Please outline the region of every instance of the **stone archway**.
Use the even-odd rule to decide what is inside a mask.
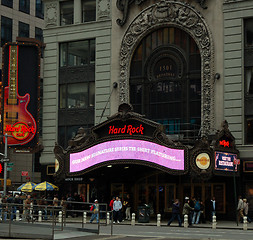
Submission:
[[[193,37],[200,51],[201,61],[201,84],[202,88],[201,107],[201,131],[202,135],[208,135],[214,126],[214,94],[213,89],[214,63],[213,65],[214,58],[213,43],[210,31],[202,15],[190,5],[186,3],[167,0],[163,0],[143,10],[132,22],[127,29],[122,41],[120,52],[120,94],[119,92],[120,99],[120,103],[129,103],[129,80],[131,59],[135,50],[142,38],[154,30],[164,26],[174,26],[180,28]]]

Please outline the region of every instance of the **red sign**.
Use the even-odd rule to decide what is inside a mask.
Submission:
[[[219,144],[225,147],[229,147],[229,141],[221,140],[223,141],[219,141]]]
[[[21,176],[28,176],[28,171],[22,171]]]
[[[136,127],[134,127],[131,125],[125,125],[125,126],[121,128],[113,126],[109,126],[109,134],[126,134],[124,133],[131,135],[133,135],[135,133],[143,135],[143,132],[144,128],[141,123],[140,126]]]
[[[240,159],[235,159],[234,161],[234,165],[240,165]]]
[[[3,167],[1,162],[0,165],[0,175],[3,171]]]

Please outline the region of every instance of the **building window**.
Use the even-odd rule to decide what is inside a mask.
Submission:
[[[29,38],[29,24],[23,23],[24,22],[19,22],[19,37],[22,37]]]
[[[35,39],[39,40],[39,41],[43,42],[43,30],[41,28],[35,27]]]
[[[44,6],[42,0],[36,0],[36,17],[43,19],[44,19]]]
[[[12,8],[13,8],[13,0],[1,0],[1,4],[4,6],[6,6]]]
[[[64,43],[60,45],[60,67],[69,66],[80,66],[93,63],[95,62],[95,40],[83,40],[85,41],[80,41],[74,42]]]
[[[74,2],[72,1],[63,1],[65,2],[60,2],[60,24],[61,26],[73,24],[74,14]]]
[[[141,42],[133,55],[130,72],[130,101],[134,108],[134,111],[144,115],[153,120],[164,125],[166,133],[170,138],[175,139],[185,140],[185,143],[193,141],[198,137],[201,125],[201,63],[199,50],[194,40],[185,32],[177,28],[172,27],[168,28],[162,28],[155,31],[146,36]]]
[[[30,0],[19,0],[19,11],[29,14],[30,14]]]
[[[77,108],[75,109],[82,108],[94,107],[95,99],[95,83],[93,82],[88,82],[84,83],[72,83],[60,85],[60,108],[66,108],[70,109]]]
[[[85,22],[96,21],[96,1],[94,0],[83,0],[82,3],[82,14],[83,20],[81,21]]]
[[[245,120],[245,143],[248,144],[253,144],[253,56],[253,18],[249,19],[245,19],[244,24],[245,43],[244,46],[244,74],[245,72],[244,79],[245,92],[244,97],[244,110],[245,116],[244,114]]]
[[[12,42],[12,19],[2,16],[1,17],[1,45],[2,47],[5,43],[9,42]]]

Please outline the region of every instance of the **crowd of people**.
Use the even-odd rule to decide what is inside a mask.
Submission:
[[[85,203],[85,199],[80,194],[75,193],[73,194],[68,194],[60,199],[58,198],[57,194],[53,195],[36,197],[36,195],[26,194],[19,194],[3,196],[0,193],[0,220],[6,220],[8,216],[12,220],[14,219],[31,221],[38,219],[38,211],[41,211],[43,219],[47,220],[49,216],[56,215],[58,214],[57,209],[58,207],[62,211],[64,216],[69,217],[69,216],[74,217],[81,216],[83,210],[90,211],[91,215],[90,222],[91,223],[96,219],[97,224],[103,213],[99,217],[99,211],[105,210],[103,205],[99,205],[97,198],[92,205]],[[186,214],[188,217],[188,222],[189,226],[194,224],[205,223],[207,219],[212,223],[212,219],[216,214],[216,210],[217,206],[215,197],[205,202],[205,203],[198,198],[192,197],[185,197],[183,206],[177,198],[172,205],[172,215],[168,222],[168,227],[176,218],[180,227],[182,224],[182,219]],[[120,197],[112,197],[108,203],[109,209],[112,213],[111,218],[114,223],[119,223],[125,220],[131,220],[131,214],[132,202],[129,194],[127,194],[122,204]],[[238,198],[237,212],[238,216],[238,222],[243,222],[244,217],[246,217],[248,223],[252,223],[248,214],[249,210],[249,205],[246,198],[242,199],[240,195]],[[16,213],[19,209],[19,215],[17,218]],[[35,215],[35,219],[30,219],[34,217]]]

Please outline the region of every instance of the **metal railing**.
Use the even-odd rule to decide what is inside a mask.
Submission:
[[[100,233],[100,225],[108,226],[108,222],[106,218],[107,213],[111,214],[111,212],[107,211],[107,204],[99,204],[98,219],[98,223],[90,225],[90,221],[89,217],[93,214],[90,210],[91,203],[86,202],[64,201],[64,205],[62,206],[39,205],[35,204],[27,205],[23,204],[5,203],[0,203],[0,237],[13,237],[17,236],[26,238],[26,234],[38,238],[54,239],[55,231],[61,231],[72,228],[74,230],[98,234]],[[111,222],[111,235],[112,233],[112,220]],[[48,227],[51,227],[51,231],[48,231]],[[47,227],[47,231],[42,230]],[[22,233],[18,230],[18,229],[22,229]],[[71,219],[67,217],[71,215]]]

